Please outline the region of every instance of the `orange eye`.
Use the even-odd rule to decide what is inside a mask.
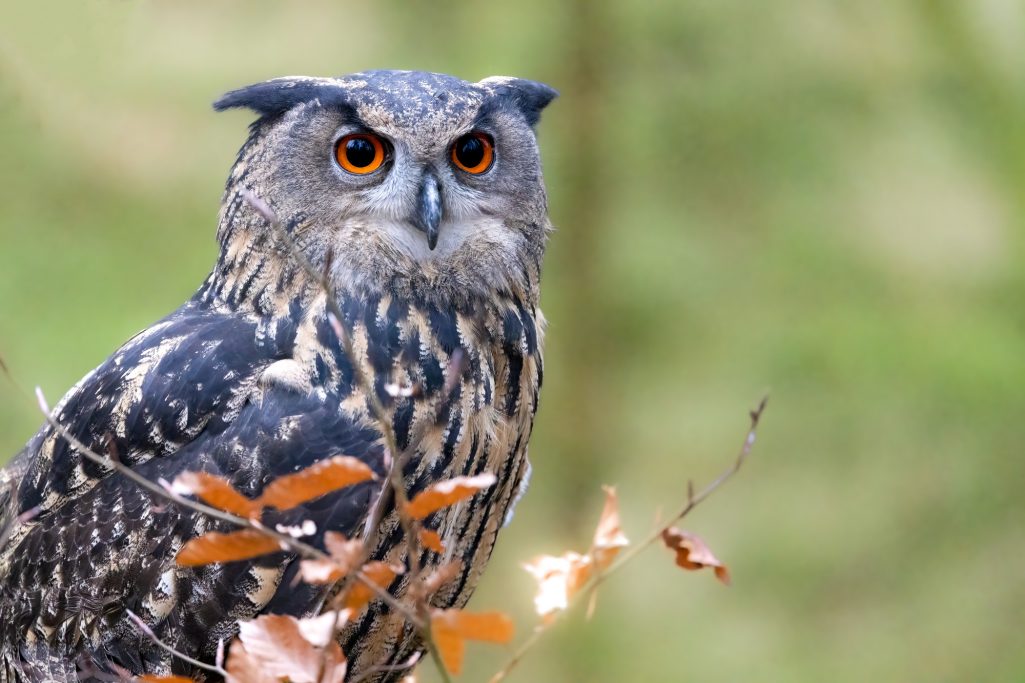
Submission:
[[[350,134],[341,138],[336,145],[335,153],[338,164],[346,171],[353,174],[362,175],[368,174],[380,168],[385,158],[385,151],[384,144],[378,136],[370,134]]]
[[[453,144],[451,151],[451,157],[454,164],[461,170],[471,174],[478,175],[483,173],[491,167],[494,157],[494,147],[492,139],[486,134],[475,131],[461,137]]]

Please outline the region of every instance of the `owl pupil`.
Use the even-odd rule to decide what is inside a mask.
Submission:
[[[460,163],[469,168],[475,168],[483,162],[485,153],[484,146],[479,138],[471,136],[461,139],[458,144],[456,153]]]
[[[376,151],[372,143],[364,138],[353,138],[346,143],[346,158],[351,165],[357,168],[363,168],[369,166],[375,159],[376,155]]]

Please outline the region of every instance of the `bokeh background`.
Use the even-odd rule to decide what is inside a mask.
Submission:
[[[165,0],[3,1],[0,20],[0,354],[22,386],[41,385],[53,400],[122,341],[178,305],[201,281],[215,257],[214,228],[222,183],[250,117],[240,111],[215,116],[208,104],[226,89],[284,74],[328,75],[384,67],[446,71],[471,79],[502,73],[544,80],[563,91],[539,127],[556,232],[546,265],[544,307],[550,319],[545,393],[532,447],[534,484],[499,545],[474,605],[512,612],[525,633],[530,629],[532,582],[518,564],[539,553],[586,548],[601,504],[600,483],[618,483],[628,534],[639,537],[683,499],[688,478],[706,482],[732,459],[746,428],[747,412],[767,389],[772,396],[755,455],[743,473],[687,520],[731,567],[735,585],[724,589],[708,574],[684,574],[656,547],[606,585],[594,619],[569,618],[529,656],[512,681],[1025,681],[1025,191],[1025,6],[1015,0],[792,0],[785,3],[715,0],[452,2],[297,2]],[[0,385],[0,460],[18,450],[41,420],[32,403],[4,380]],[[506,658],[500,649],[473,646],[467,680],[482,680]]]

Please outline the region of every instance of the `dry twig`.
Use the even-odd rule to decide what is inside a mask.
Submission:
[[[606,569],[597,571],[588,581],[570,600],[566,610],[555,613],[552,619],[537,626],[528,638],[517,648],[504,666],[490,679],[489,683],[499,683],[521,662],[523,658],[538,642],[559,617],[567,612],[594,592],[601,583],[636,557],[639,553],[660,540],[663,532],[686,516],[740,470],[753,448],[759,423],[768,401],[767,395],[749,415],[750,421],[749,429],[740,451],[731,466],[698,493],[694,493],[693,481],[688,482],[687,500],[684,506],[666,522],[662,523],[643,540],[622,554]]]

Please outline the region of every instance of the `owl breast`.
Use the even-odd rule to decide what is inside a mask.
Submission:
[[[541,349],[543,320],[539,311],[514,294],[456,310],[392,295],[342,298],[344,322],[367,378],[388,410],[401,454],[406,460],[404,475],[410,497],[429,485],[448,478],[493,473],[498,479],[494,487],[426,519],[427,526],[440,534],[445,550],[440,554],[424,549],[418,562],[425,572],[455,561],[462,571],[436,594],[432,603],[439,607],[462,606],[469,599],[487,563],[499,531],[529,469],[526,453],[542,379]],[[299,328],[295,357],[314,391],[340,391],[349,396],[341,402],[355,417],[370,421],[367,395],[355,382],[349,362],[335,342],[326,317],[319,310]],[[417,646],[409,626],[382,603],[375,603],[343,633],[343,647],[351,655],[353,670],[403,662]],[[406,563],[407,548],[397,514],[385,517],[374,556],[398,564]]]

